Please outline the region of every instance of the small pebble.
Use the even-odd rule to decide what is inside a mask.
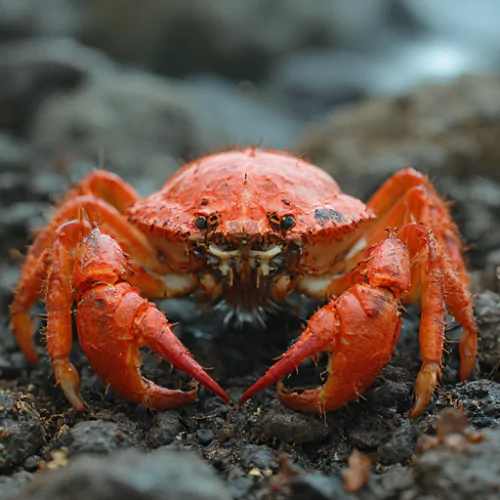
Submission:
[[[211,430],[207,429],[199,429],[196,433],[196,437],[198,441],[201,445],[205,446],[211,443],[214,438],[214,434]]]

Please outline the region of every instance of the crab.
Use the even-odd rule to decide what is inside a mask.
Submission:
[[[262,317],[264,312],[280,304],[285,305],[292,292],[317,299],[322,303],[298,338],[270,369],[241,396],[240,404],[275,382],[280,402],[299,411],[322,413],[334,410],[359,397],[390,360],[401,330],[403,305],[421,300],[421,320],[419,337],[422,365],[415,382],[415,401],[409,418],[417,417],[429,403],[441,376],[446,310],[464,327],[459,346],[461,380],[468,378],[474,366],[477,348],[477,334],[459,234],[447,207],[426,176],[408,167],[392,175],[366,203],[343,193],[327,172],[290,154],[255,147],[214,154],[185,165],[159,191],[143,199],[121,178],[105,170],[94,171],[68,192],[45,228],[39,231],[27,255],[11,309],[11,327],[20,348],[30,363],[37,361],[30,310],[37,299],[44,298],[47,312],[46,343],[56,380],[70,404],[79,411],[86,407],[79,391],[79,376],[69,357],[72,345],[72,311],[75,307],[76,326],[81,346],[93,370],[111,389],[132,402],[157,410],[181,406],[197,399],[199,383],[228,403],[230,398],[176,337],[166,317],[150,299],[188,296],[197,292],[237,315]],[[186,390],[162,388],[142,376],[140,347],[148,347],[173,366],[194,378],[194,385]],[[308,358],[316,359],[320,353],[328,353],[325,383],[305,390],[286,388],[282,380]]]

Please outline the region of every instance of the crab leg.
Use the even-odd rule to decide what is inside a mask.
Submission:
[[[33,342],[34,327],[29,312],[31,308],[40,295],[47,274],[51,248],[58,236],[58,228],[69,221],[80,218],[82,210],[91,221],[99,222],[105,232],[115,237],[124,247],[134,260],[146,266],[153,271],[163,269],[158,261],[156,253],[143,234],[129,223],[125,217],[115,208],[106,202],[90,196],[80,196],[68,200],[59,208],[51,221],[44,230],[38,233],[33,244],[30,248],[27,258],[22,270],[21,277],[10,311],[11,319],[11,327],[14,333],[18,344],[28,360],[34,364],[38,358]]]
[[[71,221],[60,226],[51,250],[51,264],[46,286],[47,325],[46,340],[56,380],[70,403],[78,410],[83,410],[85,406],[79,392],[79,375],[68,358],[72,344],[71,305],[77,299],[77,324],[81,345],[96,373],[117,392],[132,401],[144,404],[151,408],[169,408],[193,401],[197,396],[197,387],[187,392],[162,388],[143,378],[139,370],[140,362],[139,347],[146,346],[157,352],[176,368],[182,370],[227,401],[227,395],[205,372],[178,340],[164,316],[154,305],[140,297],[138,290],[125,281],[132,273],[128,260],[116,241],[95,228],[92,232],[87,222],[81,221]]]
[[[408,295],[414,295],[417,288],[420,292],[422,313],[419,333],[420,347],[423,363],[416,380],[415,391],[416,401],[409,417],[416,418],[428,404],[440,378],[444,341],[445,319],[445,306],[465,330],[460,341],[460,354],[461,358],[460,377],[463,381],[469,377],[474,366],[477,352],[477,337],[471,302],[467,291],[448,258],[447,259],[432,232],[428,231],[421,225],[407,223],[398,233],[408,247],[412,261],[412,286]]]
[[[186,392],[159,387],[141,376],[139,347],[147,346],[155,351],[175,368],[185,372],[228,403],[228,398],[225,392],[205,371],[176,337],[164,315],[151,303],[141,297],[139,290],[125,281],[130,272],[127,259],[116,240],[94,228],[78,246],[73,275],[73,285],[77,292],[77,309],[76,320],[80,343],[92,367],[99,377],[116,392],[136,404],[143,404],[156,410],[180,406],[196,399],[198,391],[196,387]]]
[[[461,246],[457,230],[449,215],[447,208],[428,181],[426,177],[410,169],[405,169],[388,180],[367,204],[377,213],[378,217],[364,234],[362,240],[355,244],[354,249],[360,248],[349,256],[346,267],[349,268],[368,257],[366,247],[386,237],[388,227],[394,228],[407,247],[410,255],[412,279],[410,289],[402,298],[406,304],[421,298],[422,317],[419,335],[423,363],[417,379],[415,389],[416,401],[410,417],[417,417],[428,403],[441,375],[441,370],[445,324],[445,306],[465,330],[460,342],[460,352],[461,360],[460,377],[463,381],[469,376],[474,366],[477,350],[477,329],[474,321],[472,307],[468,289],[468,277],[460,252]],[[317,296],[335,296],[341,294],[361,277],[363,266],[353,269],[344,275],[333,278],[325,289],[317,291]],[[299,285],[299,290],[310,295],[305,277]]]
[[[432,232],[445,253],[450,260],[461,281],[468,286],[469,279],[462,256],[462,246],[457,228],[450,215],[447,205],[436,192],[426,176],[410,168],[406,168],[391,176],[372,197],[367,204],[378,216],[377,220],[367,223],[374,226],[367,237],[367,244],[377,241],[383,238],[383,233],[387,227],[400,228],[405,224],[415,222],[423,225]]]
[[[68,358],[72,348],[72,325],[71,308],[75,297],[70,278],[73,260],[67,248],[69,239],[70,245],[74,246],[75,237],[81,237],[80,225],[76,226],[72,223],[67,223],[60,228],[56,239],[50,253],[51,266],[46,281],[46,290],[47,328],[45,334],[45,338],[56,381],[60,386],[68,400],[74,408],[80,411],[86,407],[79,393],[80,378],[77,371]]]
[[[311,317],[305,330],[297,341],[266,374],[247,390],[240,401],[241,405],[257,392],[278,381],[278,393],[281,401],[286,405],[299,410],[322,413],[335,409],[358,397],[373,381],[390,358],[398,338],[401,325],[401,317],[398,306],[400,298],[410,287],[410,267],[408,253],[403,243],[394,235],[367,250],[367,257],[352,276],[352,286],[336,299],[332,300]],[[321,387],[299,393],[286,390],[280,380],[298,367],[300,363],[310,356],[316,355],[320,351],[327,351],[330,355],[327,369],[328,375],[326,382]]]
[[[138,201],[140,197],[136,190],[117,175],[107,171],[102,170],[98,170],[93,172],[86,177],[73,189],[69,193],[66,199],[70,199],[82,195],[88,195],[105,201],[120,212],[124,212],[126,208]]]
[[[385,227],[401,228],[398,233],[408,246],[412,263],[412,287],[403,300],[408,304],[421,297],[422,307],[422,317],[419,335],[423,364],[417,379],[415,391],[416,401],[411,414],[412,418],[418,415],[428,403],[441,373],[442,355],[445,323],[444,318],[444,305],[462,326],[464,330],[460,343],[460,355],[461,359],[460,376],[461,380],[468,378],[474,366],[477,352],[477,328],[474,320],[472,306],[468,289],[469,279],[461,253],[462,247],[456,226],[450,216],[446,205],[440,198],[425,176],[411,169],[407,168],[391,177],[372,198],[367,205],[380,216],[366,239],[367,244],[377,240]]]

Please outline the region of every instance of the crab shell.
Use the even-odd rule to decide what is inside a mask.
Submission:
[[[133,205],[126,213],[127,217],[145,233],[156,248],[160,249],[173,272],[202,273],[201,282],[206,284],[209,293],[222,284],[212,295],[230,296],[234,306],[249,308],[268,303],[269,297],[264,279],[279,275],[289,291],[293,289],[292,281],[297,274],[310,274],[320,276],[331,271],[334,263],[341,259],[357,234],[355,228],[374,216],[361,201],[343,193],[335,181],[321,169],[293,156],[251,148],[211,156],[188,164],[172,177],[160,191]]]

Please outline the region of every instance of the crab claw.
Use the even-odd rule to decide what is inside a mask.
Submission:
[[[198,391],[197,385],[188,391],[174,390],[161,387],[144,378],[140,372],[141,358],[139,348],[148,347],[177,369],[183,371],[228,403],[228,397],[224,390],[212,379],[176,337],[163,313],[158,310],[155,305],[140,296],[138,289],[126,282],[127,260],[116,241],[96,229],[87,236],[79,247],[73,275],[75,287],[78,291],[76,322],[80,343],[93,369],[99,377],[117,393],[136,404],[143,404],[152,409],[166,409],[183,405],[196,399]]]
[[[357,398],[374,380],[384,365],[388,363],[397,340],[401,324],[396,301],[390,292],[364,285],[356,285],[336,299],[331,301],[312,316],[307,327],[299,339],[264,376],[246,391],[241,399],[240,404],[244,403],[256,393],[271,384],[278,382],[278,394],[282,403],[297,410],[318,413],[323,413],[336,409]],[[300,363],[309,357],[317,355],[320,351],[327,352],[329,359],[327,369],[327,378],[324,384],[318,388],[306,390],[287,390],[281,381],[285,376],[298,368]]]

